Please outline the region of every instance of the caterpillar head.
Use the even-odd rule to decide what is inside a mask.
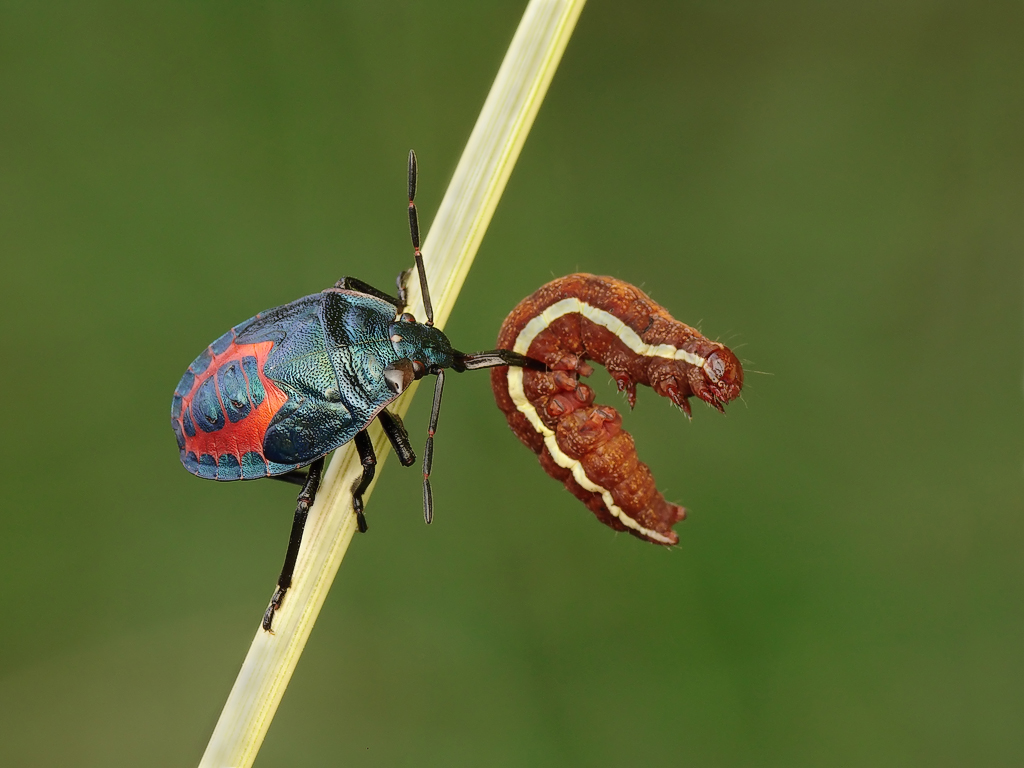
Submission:
[[[704,360],[703,366],[692,366],[688,373],[688,382],[693,394],[724,413],[724,404],[739,396],[743,381],[743,373],[741,364],[732,352],[724,346],[710,341],[706,349],[699,351]]]

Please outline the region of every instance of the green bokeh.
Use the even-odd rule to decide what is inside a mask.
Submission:
[[[589,2],[447,329],[459,348],[489,348],[506,311],[545,281],[580,268],[642,284],[673,313],[736,348],[748,369],[745,397],[724,417],[699,406],[691,423],[647,391],[626,421],[666,495],[691,509],[677,550],[665,551],[608,531],[537,466],[494,407],[484,373],[450,380],[435,458],[436,523],[427,530],[420,519],[419,474],[389,462],[369,508],[372,530],[352,546],[256,765],[261,766],[898,766],[1008,766],[1024,764],[1024,513],[1021,257],[1024,246],[1024,12],[1018,2],[741,3]],[[237,321],[353,274],[385,287],[410,260],[403,201],[405,152],[420,152],[422,221],[428,226],[525,3],[327,3],[5,4],[0,7],[0,228],[4,427],[0,568],[5,622],[0,643],[0,766],[175,766],[196,764],[270,594],[286,541],[294,490],[282,485],[203,483],[181,470],[167,416],[172,389],[193,355]],[[421,396],[406,423],[422,437],[429,403]],[[601,371],[596,386],[609,403],[622,403]]]

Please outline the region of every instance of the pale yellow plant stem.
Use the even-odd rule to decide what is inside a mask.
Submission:
[[[583,7],[585,0],[531,0],[508,50],[424,244],[423,251],[437,326],[444,326]],[[291,589],[274,620],[274,635],[258,629],[199,766],[203,768],[242,768],[253,763],[356,528],[350,489],[362,470],[352,443],[336,451],[308,519]],[[388,442],[376,422],[369,429],[378,460],[378,475],[389,450]],[[410,311],[421,320],[424,316],[417,280],[409,280]],[[400,414],[406,413],[413,388],[393,408]]]

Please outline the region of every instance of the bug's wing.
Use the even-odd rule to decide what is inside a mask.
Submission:
[[[325,337],[320,317],[321,293],[263,313],[253,320],[237,337],[246,341],[263,341],[273,339],[275,344],[263,367],[263,374],[287,394],[288,398],[271,420],[263,439],[264,455],[272,461],[288,465],[305,465],[352,438],[359,428],[353,413],[340,401],[335,374],[325,347]]]
[[[282,464],[303,465],[311,462],[352,439],[365,425],[357,422],[352,413],[341,402],[330,402],[307,395],[289,392],[289,399],[274,417],[266,432],[263,445],[264,453],[268,459]]]
[[[272,311],[279,313],[274,323],[258,328],[247,328],[246,333],[273,334],[285,330],[268,359],[263,372],[290,396],[269,425],[264,440],[264,452],[268,459],[284,464],[306,464],[348,442],[375,417],[380,410],[395,398],[382,373],[395,355],[387,335],[394,308],[374,297],[338,292],[325,292]]]
[[[235,344],[252,344],[268,341],[280,342],[295,328],[299,328],[317,319],[321,300],[320,294],[314,294],[263,312],[235,327]]]

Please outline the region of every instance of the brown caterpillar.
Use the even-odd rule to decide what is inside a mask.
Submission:
[[[688,399],[693,394],[724,413],[724,404],[740,395],[743,377],[741,364],[730,350],[674,318],[638,288],[615,278],[576,273],[547,283],[513,309],[501,326],[497,345],[547,363],[548,372],[506,367],[492,368],[492,385],[497,403],[517,437],[537,454],[546,472],[566,485],[606,525],[660,545],[675,545],[679,539],[672,527],[686,516],[683,507],[667,502],[657,490],[649,468],[639,460],[632,437],[621,427],[621,415],[610,406],[594,405],[594,391],[578,379],[593,372],[586,359],[603,364],[634,407],[637,383],[648,385],[691,415]]]

